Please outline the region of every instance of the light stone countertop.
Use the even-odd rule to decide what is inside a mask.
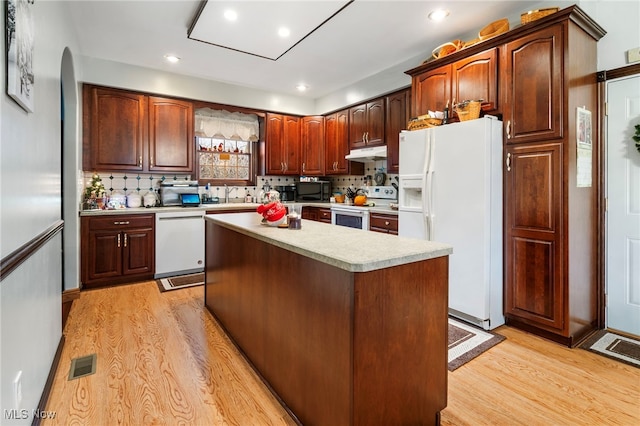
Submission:
[[[96,210],[83,210],[79,212],[79,216],[91,216],[131,214],[142,214],[157,213],[191,210],[195,209],[208,211],[223,212],[229,210],[245,209],[255,211],[260,204],[258,203],[249,203],[239,202],[237,203],[203,204],[198,207],[185,207],[177,206],[173,207],[129,208]],[[325,202],[318,202],[305,201],[301,202],[285,202],[284,205],[299,204],[305,206],[309,206],[327,208],[334,206],[340,206],[341,204]],[[370,213],[381,213],[397,215],[397,211],[386,207],[376,207],[369,207]]]
[[[366,272],[449,255],[453,253],[453,247],[447,244],[403,237],[345,227],[307,220],[302,220],[302,230],[290,230],[261,224],[262,216],[256,213],[236,213],[234,214],[218,214],[205,216],[205,220],[210,221],[229,229],[279,247],[352,272]]]

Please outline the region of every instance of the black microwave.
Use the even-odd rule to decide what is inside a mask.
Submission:
[[[329,201],[331,194],[331,182],[327,181],[318,181],[314,182],[297,182],[297,201]]]

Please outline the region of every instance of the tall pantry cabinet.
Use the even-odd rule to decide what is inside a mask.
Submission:
[[[501,88],[505,97],[503,119],[505,128],[504,213],[504,244],[505,314],[507,323],[527,329],[569,346],[574,346],[598,325],[597,230],[598,140],[596,63],[596,44],[605,32],[576,7],[562,20],[542,26],[537,30],[507,43],[502,52],[504,70]],[[586,135],[592,143],[592,150],[582,151],[578,159],[578,128],[577,117],[579,108],[583,117],[586,109],[591,115]]]
[[[597,83],[597,42],[606,32],[577,6],[571,6],[533,22],[521,25],[505,33],[408,71],[412,78],[412,111],[415,115],[426,112],[425,108],[442,107],[455,92],[463,100],[456,82],[474,81],[474,92],[464,92],[469,96],[480,91],[493,102],[485,111],[502,117],[504,156],[504,215],[503,232],[504,312],[507,324],[521,328],[569,346],[574,346],[600,324],[598,303],[601,292],[598,271],[598,207],[600,172]],[[592,149],[581,149],[579,158],[577,138],[587,134]],[[582,122],[585,133],[578,134],[578,111],[582,116],[591,118]]]

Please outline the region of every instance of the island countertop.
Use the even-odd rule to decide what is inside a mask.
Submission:
[[[292,230],[269,226],[261,223],[261,215],[254,213],[218,214],[205,216],[205,220],[212,221],[221,226],[268,243],[313,259],[352,272],[366,272],[449,255],[453,253],[453,247],[447,244],[403,237],[345,227],[307,220],[303,220],[302,229]]]

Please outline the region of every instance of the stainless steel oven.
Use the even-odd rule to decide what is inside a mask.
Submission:
[[[369,211],[367,208],[352,206],[335,205],[331,207],[331,224],[345,226],[358,229],[369,230]]]

